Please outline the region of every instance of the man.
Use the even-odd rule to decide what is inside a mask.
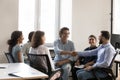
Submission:
[[[97,58],[96,54],[95,56],[91,56],[83,57],[80,56],[76,62],[75,65],[76,66],[84,65],[84,68],[90,65],[92,65],[96,62]],[[88,43],[89,41],[90,46],[84,49],[84,51],[92,50],[97,48],[96,43],[97,43],[97,39],[94,35],[90,35],[88,38]],[[79,80],[77,78],[76,71],[80,69],[81,69],[83,68],[78,68],[74,67],[72,71],[72,76],[74,80]]]
[[[91,66],[89,66],[83,69],[79,70],[76,72],[78,80],[86,80],[92,78],[94,78],[93,74],[92,76],[92,71],[91,70],[96,67],[105,68],[109,67],[112,60],[115,54],[115,50],[111,44],[109,43],[110,35],[108,31],[101,31],[101,35],[99,37],[99,41],[100,39],[99,43],[102,44],[96,49],[88,51],[80,52],[78,52],[78,55],[81,56],[90,56],[97,55],[97,60],[95,64]],[[102,78],[106,77],[107,75],[108,74],[103,71],[96,71],[96,75]],[[92,55],[89,55],[90,54]]]
[[[97,56],[96,55],[94,56],[80,57],[81,58],[77,61],[76,65],[84,64],[86,68],[88,65],[92,65],[96,62]],[[86,48],[85,49],[84,51],[92,50],[97,48],[96,44],[97,42],[97,40],[95,36],[94,35],[90,35],[88,39],[89,41],[90,46]]]
[[[68,28],[66,27],[64,27],[60,30],[59,35],[60,39],[56,40],[54,43],[55,58],[54,59],[56,67],[59,67],[63,69],[63,77],[62,75],[63,80],[68,80],[69,74],[71,70],[71,64],[70,64],[72,60],[73,62],[73,57],[71,55],[72,51],[74,51],[75,50],[73,42],[69,40],[68,39],[70,33]]]

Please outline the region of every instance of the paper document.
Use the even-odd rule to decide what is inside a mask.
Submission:
[[[75,66],[75,68],[84,68],[84,65],[78,65],[80,66]]]

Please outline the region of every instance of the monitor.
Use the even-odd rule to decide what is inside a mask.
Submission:
[[[111,43],[115,48],[115,49],[119,48],[120,50],[120,35],[118,34],[111,34]]]

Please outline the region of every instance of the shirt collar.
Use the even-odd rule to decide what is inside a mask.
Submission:
[[[60,40],[62,39],[58,39],[61,41],[59,42],[63,44],[64,43]],[[67,44],[68,43],[68,39],[67,42],[64,44]]]
[[[103,47],[104,48],[110,45],[110,43],[108,43],[101,46]]]

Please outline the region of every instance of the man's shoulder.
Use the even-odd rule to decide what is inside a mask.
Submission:
[[[68,39],[68,43],[72,43],[73,45],[73,41],[69,40]]]
[[[60,41],[60,39],[58,39],[53,42],[55,43],[59,43]]]
[[[111,50],[115,52],[115,49],[110,43],[108,47],[106,47],[107,50]]]

